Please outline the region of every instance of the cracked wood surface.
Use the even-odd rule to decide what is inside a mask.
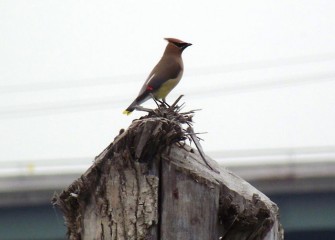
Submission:
[[[184,139],[183,131],[179,123],[160,117],[148,117],[139,120],[135,120],[127,130],[120,133],[114,140],[96,159],[93,165],[77,180],[59,195],[54,196],[53,203],[62,210],[68,230],[69,239],[167,239],[198,240],[207,239],[233,239],[244,240],[261,239],[272,240],[283,239],[283,231],[279,222],[277,206],[264,195],[245,181],[226,169],[218,166],[216,162],[207,157],[213,167],[220,170],[219,174],[208,168],[197,151],[186,145],[181,144],[179,140]]]

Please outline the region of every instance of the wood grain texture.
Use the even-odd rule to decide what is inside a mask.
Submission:
[[[184,132],[179,123],[170,119],[159,117],[147,117],[142,119],[134,121],[128,129],[115,138],[114,142],[99,155],[90,169],[59,195],[55,195],[53,202],[63,211],[68,231],[69,239],[162,239],[166,240],[175,239],[189,240],[206,239],[233,239],[246,240],[261,239],[272,240],[283,239],[282,229],[278,217],[278,207],[264,195],[245,181],[226,169],[220,168],[216,162],[208,158],[212,167],[220,170],[220,174],[214,172],[207,167],[199,155],[197,151],[186,145],[181,144],[180,140],[184,138]]]
[[[275,203],[274,203],[262,193],[245,181],[227,169],[221,167],[219,174],[212,171],[205,165],[197,151],[185,145],[183,152],[177,146],[173,146],[168,153],[163,154],[165,160],[164,163],[163,176],[164,196],[163,209],[166,209],[164,204],[168,205],[167,209],[172,209],[174,205],[179,208],[175,211],[169,211],[168,220],[169,224],[162,224],[167,233],[172,231],[176,234],[184,229],[179,227],[177,222],[171,222],[171,219],[177,219],[182,218],[188,214],[189,227],[192,231],[193,235],[187,238],[183,235],[183,239],[237,239],[241,240],[254,239],[263,239],[270,240],[283,239],[283,231],[279,222],[279,210]],[[183,194],[187,196],[192,195],[192,201],[182,200],[177,203],[171,204],[171,202],[176,201],[174,194],[175,192]],[[193,225],[197,225],[191,220],[197,215],[201,216],[201,224],[193,229]],[[219,167],[216,162],[207,156],[207,159],[217,170]],[[191,210],[189,206],[195,206]],[[161,239],[172,239],[169,237]],[[178,186],[182,188],[181,192]]]

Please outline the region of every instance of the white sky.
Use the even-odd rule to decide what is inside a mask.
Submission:
[[[65,1],[9,1],[1,0],[0,8],[0,161],[27,161],[64,158],[92,158],[103,150],[113,139],[121,128],[127,128],[133,119],[145,113],[135,113],[127,117],[121,113],[136,96],[149,73],[161,56],[166,44],[163,37],[175,37],[194,44],[183,53],[185,69],[182,81],[166,99],[171,102],[181,94],[185,94],[186,110],[202,108],[194,118],[196,132],[209,132],[202,136],[204,152],[247,149],[288,148],[320,146],[335,146],[335,14],[335,1],[292,0],[272,1],[200,1]],[[145,106],[154,106],[150,101]]]

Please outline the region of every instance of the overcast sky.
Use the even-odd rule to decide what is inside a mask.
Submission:
[[[1,0],[0,7],[0,162],[7,162],[73,158],[92,158],[100,153],[113,139],[121,128],[127,128],[133,119],[145,114],[137,112],[129,116],[122,115],[122,111],[133,101],[149,73],[163,53],[166,44],[163,37],[175,37],[194,44],[183,52],[185,70],[183,80],[166,99],[172,103],[180,94],[184,94],[185,110],[203,109],[194,116],[196,132],[205,132],[203,146],[206,152],[231,150],[335,146],[335,1],[296,0],[268,1],[182,1],[178,0],[168,1],[41,1],[37,0],[25,1]],[[153,107],[152,100],[143,105]]]

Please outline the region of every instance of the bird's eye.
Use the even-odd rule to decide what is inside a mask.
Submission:
[[[175,43],[173,44],[179,48],[184,48],[185,47],[185,43],[180,43],[174,42]]]

